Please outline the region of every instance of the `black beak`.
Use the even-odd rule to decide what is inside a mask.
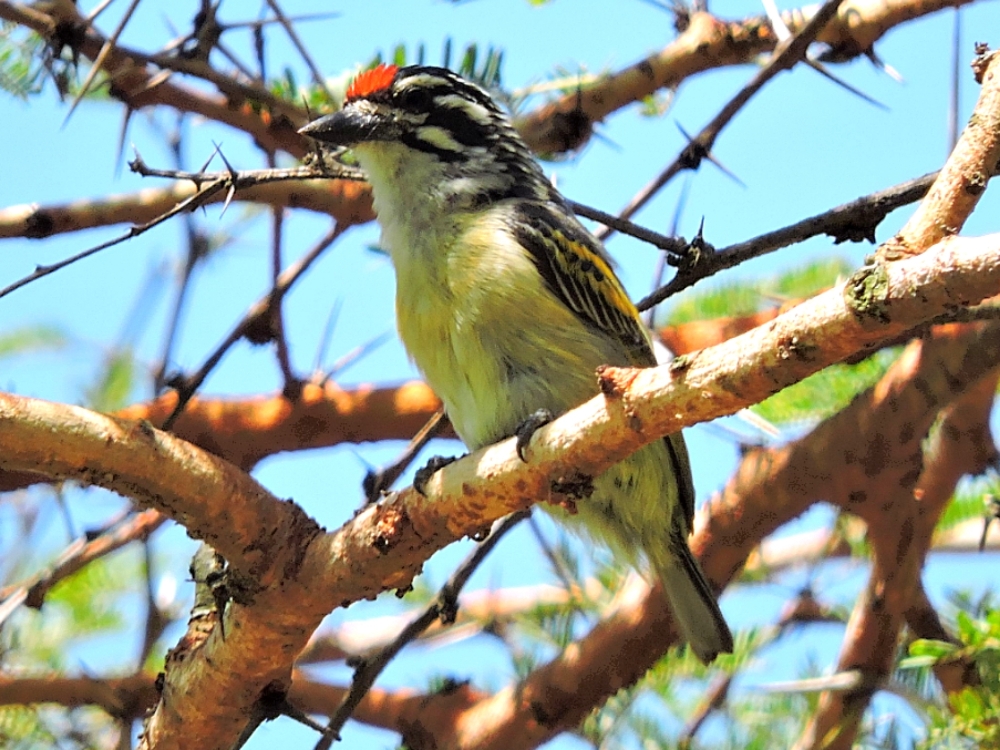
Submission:
[[[395,129],[391,121],[384,117],[370,112],[360,111],[356,108],[349,107],[314,121],[301,128],[298,132],[325,143],[349,147],[364,142],[389,140],[393,138]]]

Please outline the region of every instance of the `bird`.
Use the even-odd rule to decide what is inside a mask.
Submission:
[[[515,129],[509,115],[484,88],[443,67],[380,64],[358,74],[347,87],[342,108],[309,123],[299,131],[324,145],[349,148],[368,179],[381,232],[380,247],[390,255],[396,276],[396,317],[400,338],[411,359],[443,403],[456,432],[471,451],[521,433],[524,427],[574,408],[598,393],[597,368],[602,365],[649,367],[656,364],[651,339],[600,241],[577,218]],[[648,564],[662,584],[681,635],[699,659],[706,663],[733,649],[732,635],[711,588],[687,544],[693,522],[695,493],[686,445],[679,432],[644,447],[594,478],[592,494],[576,502],[576,514],[550,508],[557,518],[604,545],[635,568]]]

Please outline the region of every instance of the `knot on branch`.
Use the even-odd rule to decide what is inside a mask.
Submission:
[[[887,302],[889,277],[885,266],[881,261],[873,264],[863,267],[850,277],[845,287],[844,298],[848,307],[862,323],[870,321],[879,324],[888,323],[890,319]]]

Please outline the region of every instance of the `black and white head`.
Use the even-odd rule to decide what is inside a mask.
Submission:
[[[378,193],[380,179],[420,180],[428,190],[445,195],[453,208],[474,209],[512,197],[562,202],[504,111],[485,90],[445,68],[425,66],[398,66],[383,64],[358,75],[349,86],[342,110],[309,123],[301,132],[325,143],[353,148]]]

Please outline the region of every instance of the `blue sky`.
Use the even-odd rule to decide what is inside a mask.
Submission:
[[[949,11],[892,32],[876,49],[907,81],[901,86],[863,60],[834,70],[889,108],[877,109],[805,69],[782,75],[762,92],[720,137],[715,155],[748,186],[736,184],[709,164],[694,176],[679,232],[690,237],[704,218],[706,239],[720,248],[940,167],[945,157],[953,14]],[[649,2],[560,1],[534,7],[524,1],[478,0],[457,5],[441,2],[359,2],[339,4],[337,18],[301,24],[298,30],[321,70],[333,77],[403,42],[413,52],[422,41],[429,62],[437,62],[446,36],[457,51],[470,41],[504,48],[503,82],[512,89],[530,85],[560,67],[568,72],[616,70],[663,46],[673,37],[672,17]],[[0,388],[80,404],[107,354],[128,339],[142,362],[156,363],[169,306],[169,279],[183,256],[183,225],[175,221],[0,300],[0,334],[39,323],[57,326],[74,342],[67,351],[0,360]],[[50,91],[27,104],[5,100],[0,206],[68,201],[162,185],[115,169],[121,112],[112,102],[85,102],[64,125],[65,109]],[[683,84],[664,118],[642,117],[634,107],[613,115],[581,154],[547,166],[567,197],[613,212],[622,206],[684,146],[677,124],[694,134],[754,72],[745,67],[702,75]],[[378,241],[375,226],[352,229],[290,296],[286,315],[296,369],[310,371],[330,309],[342,304],[326,362],[393,327],[393,276],[387,260],[367,248]],[[207,264],[197,279],[176,355],[177,365],[193,369],[269,285],[267,217],[250,218],[235,204],[223,218],[211,207],[199,216],[209,230],[237,233],[231,247]],[[292,497],[328,527],[337,527],[357,506],[364,469],[393,459],[401,444],[342,447],[268,459],[254,475],[279,497]],[[2,284],[123,231],[118,227],[37,241],[7,240],[0,258]],[[240,345],[212,375],[203,391],[213,394],[271,393],[281,385],[271,352]],[[544,566],[526,529],[512,535],[472,581],[472,588],[533,583]],[[835,661],[841,632],[828,629],[772,650],[751,681],[793,678],[809,659],[824,667]],[[700,499],[723,485],[736,458],[735,445],[706,428],[688,430]],[[975,40],[999,44],[1000,4],[989,1],[963,10],[962,122],[978,93],[967,66]],[[236,168],[256,168],[262,163],[244,135],[189,122],[186,152],[189,168],[201,164],[217,141]],[[722,607],[736,626],[770,623],[800,578],[791,575],[780,586],[727,595]],[[834,253],[858,265],[870,245],[835,246],[820,238],[741,267],[728,278],[764,275]],[[478,685],[499,687],[511,672],[500,649],[483,639],[448,650],[447,665],[461,664]],[[344,373],[341,384],[398,382],[415,374],[394,339]],[[632,239],[616,237],[608,246],[619,262],[623,280],[636,299],[648,291],[656,253]],[[144,49],[171,39],[163,10],[144,3],[122,39]],[[133,119],[128,137],[151,166],[172,166],[154,124],[142,113]],[[836,600],[848,603],[864,580],[863,571],[846,564],[826,567],[821,580]],[[288,224],[285,258],[295,258],[327,229],[323,219],[305,215]],[[636,218],[656,230],[668,230],[683,179],[676,180]],[[422,686],[434,655],[399,660],[380,684]],[[105,516],[118,500],[98,493],[71,492],[71,506],[81,525]],[[280,32],[273,30],[269,47],[271,71],[291,66],[302,83],[309,77]],[[157,545],[164,564],[183,572],[189,544],[181,532],[164,533]],[[1000,201],[989,191],[965,233],[997,232]],[[936,601],[962,563],[936,555],[927,571]],[[428,570],[438,583],[471,546],[464,542],[439,553]],[[333,621],[400,610],[392,597],[333,615]],[[302,730],[280,723],[261,729],[251,748],[299,736]],[[762,12],[754,2],[713,3],[712,12],[730,20]],[[358,747],[390,747],[392,735],[352,729]],[[904,208],[881,226],[878,239],[888,238],[910,214]],[[289,14],[329,10],[328,3],[286,2]],[[194,15],[196,3],[187,2],[169,16],[179,25]],[[66,533],[54,522],[45,544],[59,547]],[[821,522],[829,513],[817,508],[795,530]],[[171,127],[173,116],[160,112],[154,121]],[[100,27],[111,30],[117,3]],[[562,739],[552,746],[575,747],[576,740]],[[456,453],[459,446],[443,445],[436,452]],[[144,380],[134,398],[149,396]],[[40,500],[54,516],[54,501]]]

